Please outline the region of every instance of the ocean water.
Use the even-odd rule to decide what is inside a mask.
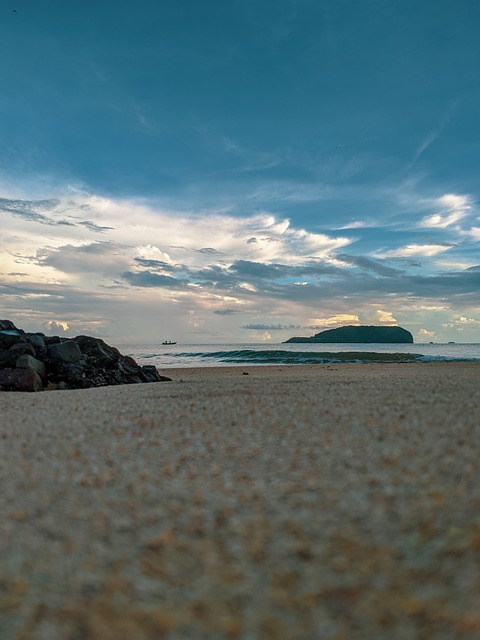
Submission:
[[[388,362],[471,361],[480,362],[480,344],[422,344],[357,344],[353,343],[331,344],[259,344],[203,344],[149,345],[124,345],[119,347],[122,353],[131,356],[141,365],[150,364],[158,368],[179,367],[193,367],[257,365],[365,363]]]

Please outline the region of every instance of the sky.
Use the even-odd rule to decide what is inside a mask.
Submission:
[[[0,314],[25,330],[64,335],[93,334],[115,344],[154,343],[168,339],[186,343],[277,342],[347,324],[400,325],[411,331],[416,342],[480,342],[480,3],[471,0],[140,0],[1,0],[0,15]]]

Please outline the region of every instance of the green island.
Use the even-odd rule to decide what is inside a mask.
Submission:
[[[285,343],[414,343],[412,334],[404,328],[397,326],[358,326],[350,325],[332,329],[325,330],[310,337],[292,337],[285,341]]]

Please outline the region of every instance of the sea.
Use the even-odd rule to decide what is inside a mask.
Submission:
[[[361,344],[353,343],[331,344],[308,343],[250,344],[184,344],[178,343],[170,345],[153,344],[137,345],[123,345],[119,348],[123,354],[132,356],[140,365],[150,364],[162,369],[172,367],[180,368],[255,365],[333,364],[352,363],[358,364],[400,362],[464,362],[472,361],[480,362],[480,344],[449,343],[381,344]]]

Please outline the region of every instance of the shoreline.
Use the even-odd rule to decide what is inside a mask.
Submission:
[[[0,481],[2,580],[0,584],[0,630],[2,637],[33,640],[86,637],[90,640],[203,638],[217,640],[319,638],[334,640],[434,637],[472,639],[480,633],[478,608],[480,545],[480,366],[476,363],[408,363],[404,364],[278,365],[158,369],[174,381],[44,393],[0,393]]]
[[[245,372],[256,377],[267,375],[279,376],[286,371],[293,371],[297,374],[304,375],[309,377],[315,374],[326,371],[339,370],[352,373],[366,368],[384,371],[391,368],[395,369],[415,367],[467,367],[480,368],[480,362],[476,361],[398,362],[367,362],[357,363],[338,363],[304,364],[289,363],[285,364],[251,364],[253,363],[231,365],[191,367],[156,367],[160,374],[168,377],[172,376],[189,379],[221,377],[229,378],[241,375]]]

